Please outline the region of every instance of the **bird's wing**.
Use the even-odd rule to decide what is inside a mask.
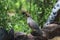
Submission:
[[[39,26],[35,21],[31,20],[33,21],[29,23],[30,27],[32,27],[34,29],[39,29]]]

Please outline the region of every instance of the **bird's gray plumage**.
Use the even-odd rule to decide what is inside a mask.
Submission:
[[[27,18],[27,23],[32,30],[33,31],[41,35],[42,35],[42,31],[39,29],[39,25],[34,21],[28,12],[24,11],[22,12]]]
[[[30,17],[28,17],[27,20],[27,22],[31,28],[38,29],[39,29],[39,27],[37,23]]]
[[[42,34],[42,32],[39,28],[39,26],[31,17],[27,17],[27,22],[31,29],[41,34]]]

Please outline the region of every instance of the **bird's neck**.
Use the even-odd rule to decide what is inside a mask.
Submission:
[[[32,18],[31,17],[27,17],[27,23],[28,23],[32,22]]]
[[[30,17],[28,17],[26,18],[31,20],[32,18],[33,17],[28,16]]]

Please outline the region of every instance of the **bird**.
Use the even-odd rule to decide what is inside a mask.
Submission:
[[[27,18],[27,23],[32,30],[40,34],[41,36],[42,34],[42,32],[40,28],[39,27],[38,23],[35,22],[27,11],[22,11],[22,12]]]
[[[56,4],[54,6],[51,13],[48,18],[45,24],[43,25],[45,26],[50,24],[54,24],[52,23],[56,24],[60,24],[59,20],[60,14],[60,0],[58,0]]]

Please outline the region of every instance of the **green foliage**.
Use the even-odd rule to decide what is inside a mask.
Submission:
[[[53,6],[56,2],[56,0],[0,0],[0,26],[4,26],[6,29],[6,26],[9,31],[10,28],[14,28],[15,31],[26,32],[26,33],[30,33],[31,30],[28,26],[26,22],[26,18],[22,15],[21,10],[27,10],[29,13],[30,11],[30,13],[32,17],[39,25],[39,26],[43,26],[43,25],[46,21],[48,17],[51,12]]]

